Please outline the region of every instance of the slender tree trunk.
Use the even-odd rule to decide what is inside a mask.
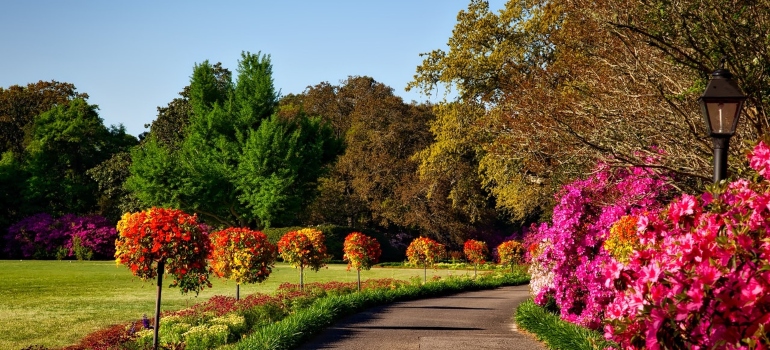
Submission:
[[[478,265],[474,264],[474,278],[477,277],[477,266]]]
[[[159,335],[160,313],[161,298],[162,288],[162,280],[164,272],[164,261],[161,260],[158,264],[157,290],[157,295],[156,300],[154,328],[153,343],[153,349],[156,350],[159,348]]]
[[[427,264],[425,264],[424,267],[424,285],[427,281]]]
[[[236,285],[236,300],[239,300],[240,298],[240,285],[238,282]]]
[[[302,265],[300,265],[300,290],[303,291],[304,291],[304,272],[303,274],[304,266]]]
[[[358,290],[360,293],[361,289],[361,284],[360,269],[357,269],[357,280]]]

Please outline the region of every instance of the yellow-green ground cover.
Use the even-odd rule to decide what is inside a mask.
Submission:
[[[154,281],[143,282],[135,277],[124,267],[118,267],[112,261],[20,261],[6,260],[0,262],[0,349],[18,349],[31,345],[43,345],[49,347],[60,347],[75,343],[85,335],[109,325],[139,319],[145,314],[153,315],[156,289]],[[164,288],[162,306],[164,311],[181,309],[205,300],[215,295],[235,296],[235,283],[213,278],[213,288],[204,290],[197,298],[194,294],[183,295],[175,288]],[[269,279],[260,285],[241,285],[241,296],[256,293],[273,293],[282,282],[297,283],[299,279],[299,271],[286,264],[278,263]],[[310,272],[305,275],[305,283],[335,281],[356,282],[356,271],[346,271],[346,265],[332,264],[318,272]],[[362,279],[377,278],[391,278],[407,280],[422,277],[422,269],[376,268],[362,272]],[[469,274],[465,270],[428,270],[429,276],[442,276]],[[166,286],[171,281],[163,280]]]

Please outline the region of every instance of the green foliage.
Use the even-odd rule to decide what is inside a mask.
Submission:
[[[24,188],[24,180],[28,176],[24,170],[21,163],[14,157],[12,152],[8,151],[0,155],[0,229],[6,229],[13,223],[22,219],[26,212],[24,209],[25,202],[21,195]],[[4,241],[0,239],[0,251],[3,249]]]
[[[227,325],[219,324],[213,325],[205,325],[195,326],[191,328],[184,334],[185,342],[185,349],[196,350],[204,350],[218,347],[227,343],[229,331]]]
[[[235,110],[239,111],[237,120],[240,127],[248,127],[268,118],[272,115],[278,102],[278,94],[275,90],[273,83],[272,72],[272,66],[270,62],[269,56],[258,53],[254,55],[242,51],[238,72],[238,83],[235,89]]]
[[[135,196],[124,188],[125,181],[130,175],[131,157],[128,151],[122,152],[114,153],[110,158],[104,161],[95,167],[86,171],[86,174],[96,182],[98,190],[97,201],[98,213],[107,218],[113,222],[117,222],[124,212],[133,212],[141,210],[139,202]]]
[[[166,207],[180,207],[179,188],[183,185],[182,170],[178,163],[176,156],[154,139],[150,140],[131,150],[132,161],[130,168],[131,175],[127,178],[124,186],[130,192],[145,206],[149,203]]]
[[[172,345],[180,345],[184,340],[184,333],[188,331],[192,326],[192,325],[183,321],[180,317],[174,316],[168,316],[161,319],[159,331],[159,342],[163,344]]]
[[[109,201],[104,201],[95,181],[85,174],[118,152],[125,151],[137,143],[136,138],[127,134],[122,126],[106,128],[97,113],[97,106],[88,104],[84,99],[88,95],[75,93],[72,84],[53,82],[40,82],[26,87],[13,86],[7,90],[0,88],[0,133],[3,133],[0,150],[9,147],[0,160],[0,209],[0,230],[26,216],[42,212],[60,215],[67,213],[93,213],[106,214],[111,210]],[[4,117],[10,117],[13,123],[2,123]]]
[[[534,334],[540,340],[546,343],[550,349],[561,349],[565,350],[580,349],[590,350],[597,349],[618,348],[617,344],[605,340],[601,333],[561,320],[557,314],[547,311],[530,300],[527,300],[519,305],[514,316],[518,326],[527,331]]]
[[[318,118],[300,117],[293,122],[286,122],[275,116],[263,121],[255,132],[250,134],[244,145],[241,161],[236,171],[237,175],[235,182],[241,191],[238,199],[247,207],[250,216],[256,218],[264,226],[283,225],[296,221],[296,216],[315,196],[317,178],[325,172],[324,165],[330,163],[341,150],[341,144],[332,136],[332,130]]]
[[[0,154],[10,151],[14,157],[21,158],[30,141],[29,136],[32,131],[36,118],[41,114],[57,106],[65,106],[74,98],[87,99],[88,94],[77,93],[73,84],[54,81],[46,82],[42,81],[31,83],[26,86],[14,85],[7,88],[0,87]]]
[[[136,139],[126,133],[123,127],[105,128],[96,111],[97,106],[87,104],[85,100],[75,99],[67,105],[58,106],[36,118],[32,134],[32,140],[26,150],[25,169],[29,173],[23,193],[25,200],[37,206],[36,211],[43,211],[59,215],[67,212],[84,213],[91,212],[97,204],[97,185],[85,172],[95,167],[110,157],[113,153],[128,149],[136,143]]]
[[[263,228],[277,225],[282,226],[296,222],[298,213],[315,195],[317,178],[325,172],[326,165],[334,160],[341,146],[329,127],[318,119],[302,116],[289,121],[273,116],[278,97],[273,85],[270,56],[244,52],[239,63],[237,83],[233,84],[228,71],[207,61],[195,66],[189,89],[182,94],[189,93],[190,116],[182,140],[161,143],[161,138],[149,137],[148,141],[131,154],[134,161],[126,186],[145,205],[172,206],[197,213],[213,225]],[[184,114],[181,108],[173,113]],[[180,100],[178,104],[183,107],[185,100]]]
[[[82,245],[80,237],[72,237],[72,249],[77,260],[81,261],[86,260],[91,260],[93,256],[94,252],[90,249]]]

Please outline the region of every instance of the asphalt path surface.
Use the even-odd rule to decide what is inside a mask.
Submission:
[[[516,306],[529,297],[527,284],[522,286],[503,287],[491,290],[466,292],[444,297],[401,302],[373,308],[343,319],[308,341],[300,349],[352,349],[370,350],[385,349],[389,350],[404,349],[448,349],[455,350],[478,349],[505,349],[512,350],[535,349],[547,349],[530,335],[520,333],[515,327],[512,317]]]

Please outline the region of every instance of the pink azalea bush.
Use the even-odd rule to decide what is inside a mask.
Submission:
[[[552,298],[560,310],[562,319],[595,329],[602,325],[604,308],[615,298],[615,290],[605,284],[603,268],[613,260],[602,246],[612,224],[625,215],[636,214],[656,208],[669,193],[668,178],[648,169],[640,168],[618,169],[600,163],[593,175],[583,180],[576,181],[563,187],[557,195],[558,203],[554,209],[551,224],[545,223],[534,227],[527,241],[532,280],[535,285],[535,302],[543,306]]]
[[[40,213],[23,219],[9,227],[8,232],[4,237],[6,244],[5,252],[10,258],[39,259],[63,258],[75,256],[74,243],[76,238],[80,246],[92,252],[95,259],[111,259],[114,254],[114,244],[117,237],[117,232],[113,224],[103,217],[96,215],[79,216],[72,214],[66,214],[60,217],[56,218],[46,213]]]
[[[613,287],[613,298],[606,311],[605,337],[617,342],[625,349],[769,349],[770,343],[770,248],[770,148],[762,141],[748,155],[749,164],[758,174],[753,182],[742,178],[716,187],[698,197],[685,194],[676,199],[666,208],[638,215],[637,232],[641,246],[625,264],[614,260],[606,266],[603,273],[605,287]]]

